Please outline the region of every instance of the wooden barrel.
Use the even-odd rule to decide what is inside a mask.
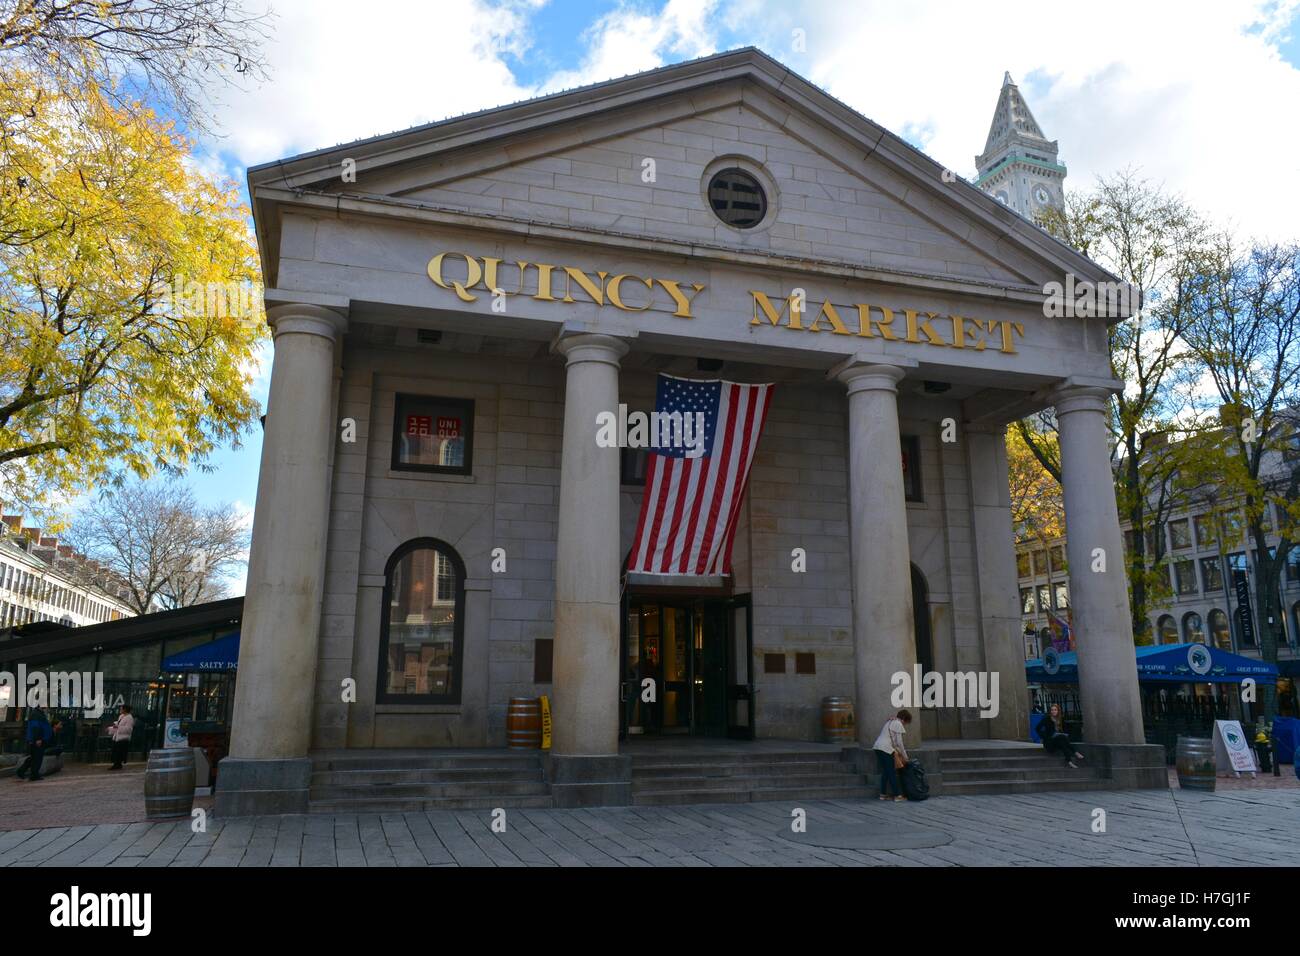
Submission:
[[[542,743],[542,722],[540,702],[538,698],[510,698],[506,724],[507,744],[510,749],[539,749]]]
[[[1179,736],[1177,740],[1176,757],[1176,766],[1180,789],[1215,791],[1216,775],[1216,762],[1213,739]]]
[[[196,773],[194,755],[189,748],[153,749],[149,754],[144,783],[146,815],[148,820],[164,820],[190,816],[193,803]]]
[[[822,725],[824,741],[828,743],[852,743],[855,739],[855,725],[852,699],[847,697],[824,697],[822,704]]]

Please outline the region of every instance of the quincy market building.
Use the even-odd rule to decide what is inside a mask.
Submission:
[[[554,712],[548,772],[557,804],[628,802],[629,784],[619,739],[642,732],[816,741],[824,696],[854,699],[858,745],[868,749],[890,711],[891,676],[900,671],[998,672],[998,715],[983,718],[976,707],[925,709],[908,742],[956,738],[1026,739],[1027,706],[1004,440],[1007,423],[1050,405],[1059,417],[1085,740],[1119,753],[1144,740],[1105,424],[1111,379],[1104,318],[1046,318],[1043,288],[1050,282],[1112,283],[1115,278],[893,135],[755,50],[745,49],[263,165],[248,173],[275,349],[256,510],[230,757],[223,761],[218,808],[228,813],[306,809],[312,753],[343,748],[502,748],[509,699],[548,695]],[[644,456],[596,444],[598,415],[653,408],[658,375],[775,385],[735,524],[731,575],[624,574],[641,505]],[[642,707],[636,695],[647,672],[662,680],[658,707]]]

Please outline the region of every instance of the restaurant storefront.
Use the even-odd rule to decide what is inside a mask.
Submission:
[[[742,50],[253,168],[249,175],[275,352],[256,511],[232,740],[217,809],[248,813],[305,806],[312,753],[336,749],[502,747],[509,699],[547,695],[554,706],[550,772],[580,792],[624,775],[619,742],[636,736],[818,739],[823,697],[853,698],[860,744],[868,748],[890,707],[891,676],[914,666],[1002,675],[996,715],[961,706],[926,708],[913,732],[918,738],[1023,738],[1027,714],[1004,439],[1008,421],[1055,406],[1065,462],[1075,624],[1090,639],[1083,692],[1096,698],[1090,736],[1099,746],[1141,743],[1120,538],[1105,443],[1110,377],[1105,316],[1046,317],[1043,291],[1064,278],[1101,284],[1114,278],[903,142],[754,50]],[[703,402],[696,451],[648,450],[636,416],[671,415],[679,402]]]

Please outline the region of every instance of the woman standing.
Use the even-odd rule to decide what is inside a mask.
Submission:
[[[896,716],[887,720],[874,745],[881,777],[881,791],[879,799],[888,800],[888,790],[892,788],[896,802],[905,800],[897,775],[897,769],[906,765],[909,759],[903,741],[905,726],[911,722],[910,712],[904,709],[899,711]]]
[[[1085,759],[1082,754],[1074,750],[1067,733],[1064,732],[1063,721],[1059,705],[1054,703],[1050,707],[1048,713],[1042,717],[1035,729],[1045,749],[1050,753],[1054,752],[1062,755],[1067,766],[1077,769],[1077,764],[1073,761]]]

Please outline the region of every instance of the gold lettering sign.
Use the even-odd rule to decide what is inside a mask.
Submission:
[[[512,296],[523,295],[542,301],[566,303],[588,302],[600,307],[608,305],[626,312],[645,312],[657,303],[671,309],[671,316],[692,319],[691,302],[706,287],[699,283],[684,283],[676,280],[601,271],[591,273],[579,267],[527,262],[520,260],[508,263],[498,258],[486,257],[477,258],[461,252],[444,252],[432,257],[427,268],[428,277],[439,287],[453,292],[463,302],[476,302],[480,294]],[[503,272],[513,272],[516,279],[507,289],[501,277]]]
[[[462,302],[474,303],[482,296],[525,296],[541,301],[567,304],[584,303],[612,307],[625,312],[644,312],[657,306],[677,318],[692,319],[693,299],[705,288],[704,284],[626,273],[592,272],[580,267],[472,256],[463,252],[440,252],[429,261],[426,272],[436,285],[455,294]],[[816,305],[801,295],[774,299],[759,290],[748,290],[752,300],[751,326],[768,325],[802,333],[825,333],[835,336],[874,338],[925,346],[1016,354],[1017,337],[1024,338],[1024,324],[1008,320],[990,320],[909,308],[896,309],[877,303],[834,304],[828,299]]]
[[[1007,320],[984,320],[958,315],[908,309],[901,310],[901,319],[894,309],[874,303],[858,303],[852,306],[838,307],[828,299],[816,307],[799,295],[774,301],[762,291],[750,290],[753,308],[750,326],[761,326],[765,324],[797,332],[814,332],[829,331],[832,335],[855,336],[941,347],[983,351],[988,348],[1007,354],[1017,354],[1016,337],[1024,338],[1024,324]],[[841,308],[846,316],[857,313],[857,329],[850,329],[841,316]]]

